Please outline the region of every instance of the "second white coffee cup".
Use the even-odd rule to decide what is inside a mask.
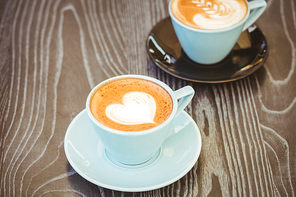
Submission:
[[[203,64],[212,64],[217,63],[224,59],[230,52],[238,39],[242,31],[244,31],[258,19],[262,14],[266,8],[266,2],[263,0],[259,0],[248,2],[246,0],[247,8],[247,13],[243,19],[239,22],[229,27],[218,29],[205,30],[196,28],[186,25],[177,19],[173,14],[171,5],[173,1],[179,1],[177,0],[172,0],[169,6],[169,12],[175,32],[182,47],[184,51],[190,59],[198,63]],[[202,1],[206,3],[207,0]],[[200,2],[199,0],[196,1]]]

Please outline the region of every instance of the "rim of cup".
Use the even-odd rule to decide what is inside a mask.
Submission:
[[[245,0],[245,1],[247,5],[247,13],[243,19],[237,23],[229,27],[217,29],[200,29],[194,28],[184,24],[176,18],[173,14],[171,10],[171,4],[173,0],[171,0],[169,4],[169,14],[171,18],[181,26],[192,31],[207,33],[217,33],[227,31],[235,28],[239,26],[246,21],[249,15],[250,15],[250,11],[248,2]]]
[[[174,92],[168,85],[161,81],[157,79],[148,76],[131,74],[133,75],[122,75],[114,77],[108,79],[103,81],[95,86],[88,95],[86,102],[86,105],[87,113],[92,122],[102,129],[111,133],[128,136],[131,135],[135,136],[136,135],[143,135],[145,134],[154,132],[160,129],[165,126],[170,122],[173,121],[175,115],[177,110],[178,104],[177,100],[175,96]],[[99,87],[105,84],[114,80],[120,79],[121,78],[136,78],[145,79],[149,81],[151,81],[159,85],[166,90],[171,97],[173,103],[173,107],[172,111],[170,115],[164,122],[157,126],[147,130],[133,131],[123,131],[110,128],[106,126],[101,123],[95,118],[90,110],[89,104],[93,94]]]

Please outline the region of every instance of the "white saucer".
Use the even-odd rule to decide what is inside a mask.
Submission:
[[[146,191],[160,188],[168,185],[182,178],[195,164],[200,154],[201,148],[201,137],[199,129],[192,118],[184,111],[175,119],[175,134],[170,135],[165,141],[158,153],[147,163],[135,166],[128,166],[115,162],[105,154],[105,150],[93,128],[90,120],[85,110],[83,110],[72,121],[67,130],[64,141],[64,147],[67,159],[76,172],[89,181],[102,187],[114,190],[131,192]]]

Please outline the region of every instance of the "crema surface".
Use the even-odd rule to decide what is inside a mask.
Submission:
[[[220,29],[229,27],[239,22],[246,16],[247,12],[247,3],[243,0],[173,0],[171,4],[171,10],[173,14],[179,21],[188,26],[199,29],[207,30]]]
[[[140,131],[150,129],[157,126],[165,121],[171,114],[173,107],[171,96],[164,88],[153,82],[142,79],[134,78],[125,78],[121,79],[115,80],[98,88],[93,95],[90,101],[90,109],[95,118],[104,125],[110,128],[123,131]]]

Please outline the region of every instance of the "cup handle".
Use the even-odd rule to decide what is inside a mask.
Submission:
[[[192,99],[194,95],[194,89],[190,86],[186,86],[182,88],[175,91],[174,92],[176,99],[180,101],[178,101],[178,106],[177,111],[175,117],[177,117],[188,104]],[[179,131],[175,128],[168,133],[167,138],[173,135]]]
[[[265,1],[263,0],[253,0],[255,1],[248,2],[248,8],[250,11],[253,10],[250,14],[246,22],[242,31],[244,31],[256,21],[262,14],[265,10],[267,5]]]
[[[186,86],[182,88],[177,90],[174,92],[177,99],[177,100],[180,99],[178,102],[178,106],[177,111],[175,117],[177,117],[188,104],[192,99],[194,95],[194,89],[190,86]]]

